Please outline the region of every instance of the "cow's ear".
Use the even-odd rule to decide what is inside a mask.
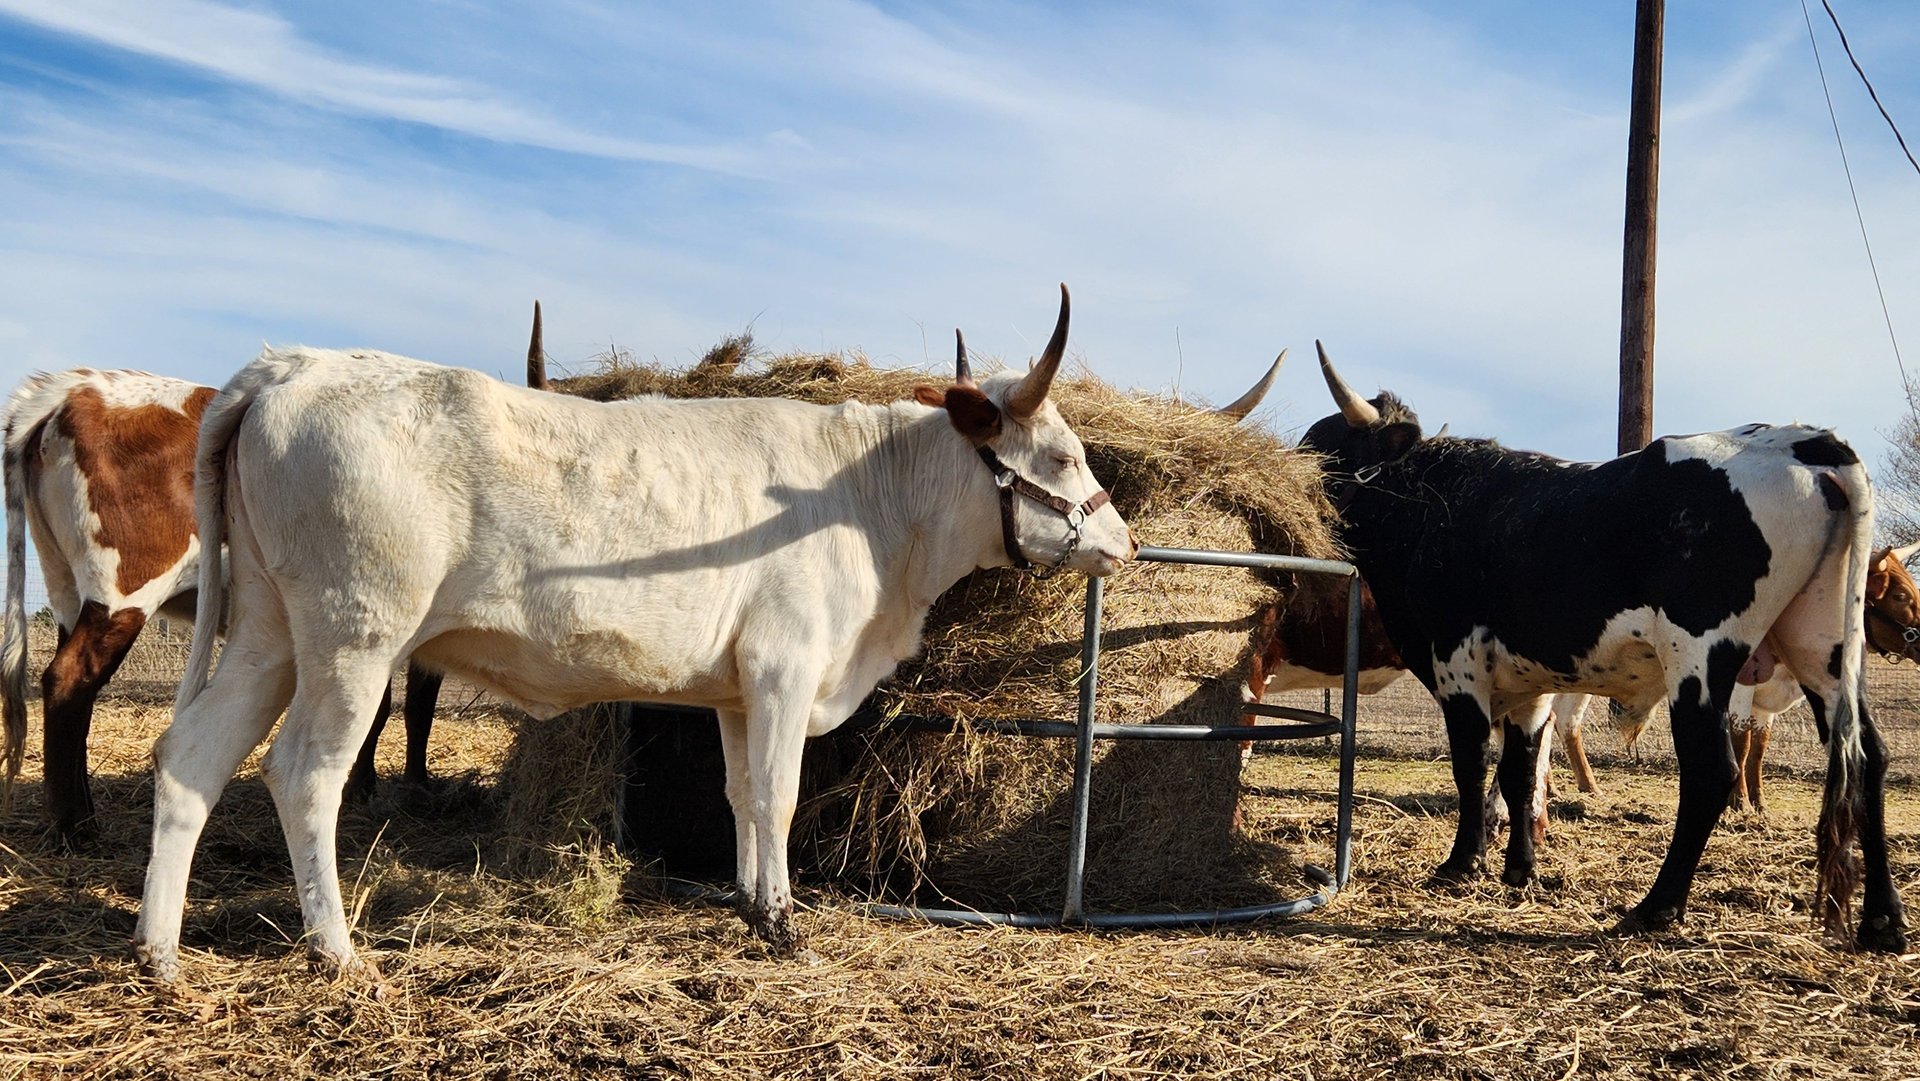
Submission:
[[[956,429],[977,445],[985,443],[1001,432],[1002,416],[1000,409],[978,387],[955,385],[945,391],[942,403]]]
[[[1883,556],[1870,571],[1865,590],[1865,599],[1868,604],[1876,603],[1883,599],[1891,586],[1892,576],[1878,564],[1891,556]]]
[[[913,396],[916,401],[927,406],[938,407],[945,407],[945,397],[943,392],[931,386],[924,385],[914,387]]]
[[[1407,422],[1398,422],[1384,426],[1380,429],[1377,436],[1381,449],[1383,462],[1390,463],[1397,462],[1415,447],[1421,441],[1421,432],[1417,423]]]

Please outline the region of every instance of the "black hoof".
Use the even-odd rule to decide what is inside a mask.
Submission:
[[[81,854],[93,848],[99,837],[98,821],[90,814],[84,818],[71,822],[54,822],[51,826],[51,839],[57,851],[66,854]]]
[[[371,802],[375,789],[375,781],[372,776],[355,773],[350,775],[343,788],[342,798],[346,804],[354,806],[364,806]]]
[[[1634,935],[1652,933],[1667,930],[1680,923],[1684,917],[1684,909],[1679,907],[1650,910],[1643,907],[1636,907],[1625,914],[1613,927],[1612,933],[1619,935]]]
[[[1483,872],[1483,862],[1478,858],[1470,860],[1448,860],[1433,871],[1429,879],[1429,884],[1439,886],[1459,886],[1477,879]]]
[[[1524,887],[1532,881],[1534,876],[1534,869],[1531,865],[1520,867],[1516,867],[1510,863],[1504,869],[1501,876],[1501,881],[1511,887]]]
[[[1864,915],[1857,930],[1856,944],[1859,950],[1886,953],[1905,953],[1907,945],[1907,938],[1902,920],[1894,916],[1880,915],[1868,917]]]
[[[803,939],[794,928],[790,911],[771,913],[744,901],[739,912],[752,934],[763,942],[772,956],[784,958],[793,956],[803,944]]]

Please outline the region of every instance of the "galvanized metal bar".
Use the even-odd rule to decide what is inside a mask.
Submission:
[[[1343,561],[1262,553],[1232,552],[1198,549],[1185,549],[1143,546],[1135,557],[1138,561],[1301,571],[1345,576],[1355,573],[1353,566]]]
[[[1300,718],[1292,724],[1220,726],[1098,722],[1091,727],[1094,740],[1204,741],[1275,740],[1325,737],[1339,734],[1339,721],[1330,715],[1292,709],[1286,716]],[[901,727],[927,731],[951,732],[964,726],[995,734],[1035,737],[1078,738],[1083,729],[1077,723],[1028,719],[981,719],[962,723],[955,718],[902,715],[891,717],[871,715],[847,723],[873,727]]]
[[[1334,889],[1345,887],[1351,872],[1351,843],[1355,762],[1357,734],[1356,727],[1361,609],[1361,580],[1356,572],[1349,579],[1348,621],[1342,707],[1339,789],[1335,846]]]
[[[1078,922],[1084,915],[1082,903],[1090,807],[1090,789],[1098,668],[1101,645],[1101,619],[1103,608],[1104,578],[1089,577],[1086,596],[1077,722],[1078,726],[1072,790],[1072,814],[1065,894],[1061,921],[1068,923]]]

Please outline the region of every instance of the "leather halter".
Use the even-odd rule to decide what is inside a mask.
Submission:
[[[1867,644],[1879,654],[1896,662],[1902,659],[1916,659],[1910,655],[1920,641],[1920,628],[1903,623],[1870,604],[1866,608],[1869,616],[1890,625],[1901,633],[1903,648],[1897,651],[1882,649],[1873,644],[1871,636],[1867,637]]]
[[[1077,549],[1082,539],[1082,528],[1088,517],[1110,502],[1111,496],[1104,488],[1077,505],[1036,485],[1002,462],[991,448],[983,445],[976,448],[979,456],[990,470],[999,493],[1004,548],[1015,569],[1034,571],[1035,578],[1045,579],[1057,573]],[[1016,534],[1014,498],[1016,493],[1023,495],[1060,515],[1066,520],[1068,533],[1065,549],[1059,561],[1049,566],[1041,566],[1027,559],[1021,551]]]

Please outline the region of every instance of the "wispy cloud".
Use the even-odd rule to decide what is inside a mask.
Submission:
[[[884,362],[943,362],[952,325],[984,351],[1018,361],[1045,339],[1055,280],[1075,287],[1075,350],[1117,382],[1230,398],[1282,347],[1325,338],[1357,382],[1402,390],[1432,423],[1579,457],[1612,447],[1628,39],[1623,24],[1540,8],[1525,28],[1452,5],[1211,5],[1197,12],[1117,5],[1068,12],[1033,6],[551,4],[529,11],[387,4],[328,21],[327,8],[227,7],[183,0],[136,6],[0,3],[6,11],[78,43],[30,76],[0,68],[0,365],[125,362],[221,380],[265,338],[371,345],[509,371],[532,296],[546,301],[550,350],[577,359],[610,341],[676,361],[749,322],[771,348],[862,349]],[[1658,427],[1688,431],[1798,415],[1866,441],[1898,415],[1897,387],[1809,59],[1778,14],[1729,6],[1707,34],[1669,40],[1664,154]],[[1920,205],[1911,180],[1857,153],[1856,166],[1898,320],[1920,310]],[[1324,413],[1323,390],[1303,365],[1276,392],[1275,423],[1294,428]],[[1920,67],[1879,59],[1895,112],[1920,118]],[[87,63],[87,55],[159,60],[194,77],[149,80],[139,64]],[[1860,4],[1861,36],[1898,17],[1898,6]]]
[[[287,21],[265,12],[196,0],[0,0],[0,12],[58,31],[131,52],[176,63],[305,103],[364,115],[421,124],[482,138],[604,158],[652,162],[726,171],[751,171],[758,167],[751,148],[716,145],[677,145],[599,134],[520,106],[468,81],[391,69],[343,58],[300,38]]]

